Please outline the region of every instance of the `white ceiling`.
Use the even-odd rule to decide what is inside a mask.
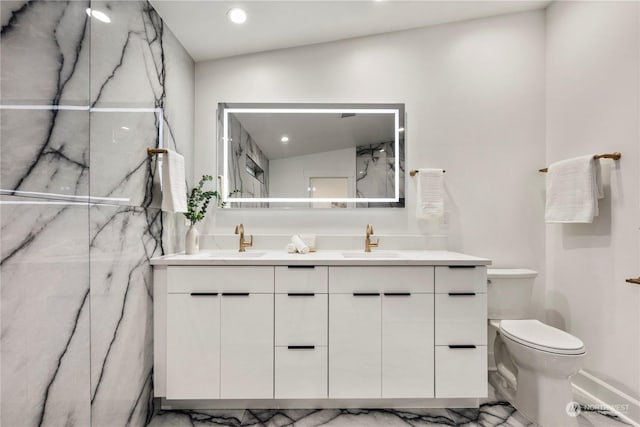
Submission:
[[[352,38],[471,19],[544,8],[549,4],[549,0],[458,1],[450,0],[433,1],[429,0],[347,0],[339,1],[297,0],[281,1],[263,0],[239,1],[216,0],[149,0],[196,62],[238,55]],[[247,22],[241,25],[233,24],[227,19],[226,12],[233,7],[241,7],[248,12]]]

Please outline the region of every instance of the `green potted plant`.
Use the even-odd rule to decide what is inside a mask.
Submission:
[[[204,219],[208,207],[211,199],[215,197],[218,206],[224,206],[220,192],[214,190],[206,191],[203,188],[207,181],[213,181],[212,175],[203,175],[197,186],[192,189],[187,199],[187,212],[183,213],[189,222],[189,228],[186,235],[185,242],[185,254],[196,254],[199,250],[199,234],[195,226],[199,222]],[[230,193],[230,195],[239,192],[235,190]]]

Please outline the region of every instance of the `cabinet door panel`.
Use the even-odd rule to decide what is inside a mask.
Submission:
[[[409,295],[384,296],[382,302],[382,398],[429,398],[434,396],[434,299],[432,294],[412,294]]]
[[[275,352],[275,399],[327,399],[327,346],[322,346],[311,349],[291,349],[287,347],[276,347]]]
[[[434,288],[434,267],[426,266],[409,267],[405,266],[366,266],[362,267],[346,266],[329,267],[329,293],[346,294],[356,292],[411,292],[432,293]]]
[[[273,293],[274,285],[274,266],[169,266],[167,270],[167,293],[214,292],[219,292],[232,289],[236,292],[269,293]]]
[[[435,294],[436,319],[435,338],[436,345],[450,345],[463,344],[486,345],[487,341],[487,307],[486,294],[464,295]]]
[[[220,344],[220,296],[192,296],[188,294],[169,294],[167,298],[167,331],[166,356],[167,360],[166,371],[166,399],[219,399],[220,374],[219,370]]]
[[[473,398],[486,397],[488,392],[487,350],[487,346],[478,346],[474,348],[451,348],[447,346],[436,346],[435,354],[436,364],[436,398]]]
[[[356,296],[349,294],[336,294],[329,296],[329,398],[381,398],[381,296]]]
[[[229,296],[223,294],[221,302],[221,351],[220,377],[221,381],[220,396],[224,399],[256,399],[273,398],[273,319],[274,311],[273,294],[256,294]]]
[[[328,285],[328,266],[275,266],[275,293],[305,292],[327,293]]]
[[[299,296],[283,294],[276,294],[275,299],[275,346],[300,345],[308,345],[327,346],[328,306],[328,294],[320,294]]]
[[[468,267],[452,266],[437,266],[435,269],[435,293],[462,292],[468,292],[485,293],[487,287],[486,266],[472,266]]]

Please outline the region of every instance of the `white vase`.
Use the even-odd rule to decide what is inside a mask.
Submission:
[[[189,228],[186,234],[185,239],[185,253],[188,255],[198,254],[199,250],[199,234],[194,223]]]

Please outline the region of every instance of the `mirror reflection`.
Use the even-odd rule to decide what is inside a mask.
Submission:
[[[299,207],[325,208],[374,207],[404,207],[404,104],[237,104],[219,103],[219,172],[228,207]]]

